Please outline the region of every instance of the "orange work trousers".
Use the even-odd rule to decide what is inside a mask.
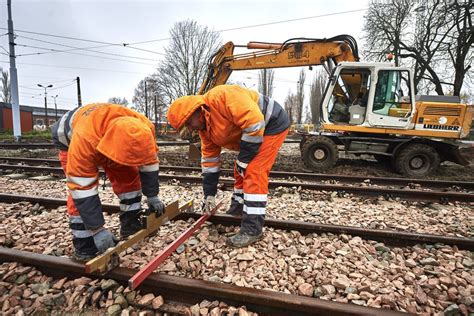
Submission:
[[[107,176],[112,184],[113,191],[122,201],[122,195],[126,195],[131,192],[141,191],[141,185],[138,167],[125,166],[112,162],[108,165],[102,166]],[[67,204],[68,215],[73,216],[80,216],[80,215],[74,204],[71,194],[68,193]],[[62,168],[67,176],[67,156],[68,152],[60,149],[59,158]]]
[[[276,135],[268,135],[264,136],[263,142],[257,154],[250,162],[247,167],[243,178],[234,167],[234,177],[235,181],[234,186],[235,191],[244,193],[244,200],[254,200],[251,196],[255,195],[257,201],[262,201],[267,199],[262,196],[268,194],[268,189],[269,175],[277,156],[278,152],[284,141],[288,133],[288,129]],[[257,197],[261,194],[261,198]],[[245,196],[250,198],[246,199]]]

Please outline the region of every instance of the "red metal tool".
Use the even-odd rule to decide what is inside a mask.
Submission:
[[[130,289],[134,290],[163,262],[165,261],[170,254],[174,251],[185,241],[198,229],[201,227],[208,218],[215,214],[215,213],[223,203],[221,200],[211,212],[211,214],[204,214],[185,231],[174,241],[170,244],[157,256],[131,278],[128,283]]]

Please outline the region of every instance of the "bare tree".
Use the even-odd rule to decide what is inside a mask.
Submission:
[[[295,123],[296,119],[296,109],[297,105],[296,95],[291,92],[291,90],[290,90],[285,100],[284,105],[286,111],[290,120],[291,125],[292,124]]]
[[[312,83],[311,83],[309,99],[310,98],[311,121],[313,124],[318,125],[320,120],[320,105],[322,101],[324,94],[327,78],[326,72],[319,71],[316,72]]]
[[[453,87],[453,95],[460,95],[462,87],[465,77],[469,72],[474,57],[474,53],[472,48],[474,44],[474,29],[472,19],[474,12],[474,8],[472,0],[470,1],[450,1],[447,13],[455,26],[452,36],[453,40],[448,43],[447,52],[448,52],[455,71]]]
[[[155,96],[161,101],[162,99],[160,90],[157,82],[156,75],[152,75],[140,81],[138,85],[135,89],[134,94],[132,101],[132,108],[137,111],[144,114],[150,118],[154,118],[155,114],[155,109],[154,104],[155,100]]]
[[[400,65],[406,65],[414,68],[415,82],[416,89],[433,89],[440,95],[445,94],[445,88],[452,90],[454,95],[459,95],[466,75],[471,66],[473,55],[472,46],[474,42],[472,20],[473,10],[472,1],[446,1],[436,0],[430,1],[408,0],[390,0],[388,1],[371,1],[366,15],[364,28],[367,51],[364,52],[367,58],[382,60],[389,51],[395,53],[395,64]]]
[[[301,125],[303,116],[304,108],[304,87],[306,75],[304,69],[301,69],[299,76],[298,82],[297,82],[296,103],[296,123]]]
[[[124,97],[125,98],[117,97],[112,97],[108,99],[108,103],[118,104],[120,105],[127,106],[129,104],[128,100]]]
[[[9,76],[8,71],[3,71],[2,67],[1,69],[0,67],[1,75],[1,79],[0,77],[1,83],[1,93],[2,101],[6,103],[11,103],[11,90]]]
[[[272,97],[273,91],[274,70],[270,69],[262,69],[259,71],[258,80],[258,90],[260,93],[269,97]]]
[[[165,50],[165,55],[164,59],[159,65],[157,71],[153,76],[156,81],[157,88],[167,104],[176,98],[185,95],[196,94],[207,73],[207,65],[213,53],[221,46],[221,42],[219,34],[211,30],[207,27],[198,25],[195,21],[188,20],[176,23],[170,31],[170,40],[169,45]]]

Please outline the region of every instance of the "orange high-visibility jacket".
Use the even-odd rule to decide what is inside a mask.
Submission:
[[[54,142],[61,149],[68,151],[66,177],[67,175],[67,184],[74,201],[87,229],[94,229],[103,225],[103,218],[100,200],[98,196],[98,166],[107,166],[112,169],[114,165],[123,165],[137,168],[140,172],[143,193],[147,196],[156,196],[158,192],[158,172],[157,147],[153,124],[144,116],[128,108],[119,105],[97,103],[74,109],[63,116],[52,128]]]
[[[206,122],[206,130],[199,132],[202,144],[202,162],[203,172],[216,172],[218,165],[216,161],[220,155],[221,147],[240,152],[237,160],[246,166],[257,153],[265,135],[272,135],[280,133],[289,127],[289,121],[286,113],[276,102],[261,95],[257,92],[235,85],[220,85],[208,91],[203,97],[208,108],[204,107]]]
[[[203,111],[206,122],[206,130],[200,132],[202,157],[201,162],[204,179],[204,187],[213,187],[217,181],[220,168],[220,153],[222,147],[236,151],[240,151],[237,160],[238,165],[245,168],[258,152],[265,135],[276,135],[287,129],[291,124],[285,111],[277,102],[254,91],[235,85],[220,85],[213,88],[203,95],[185,96],[179,98],[172,103],[167,114],[170,124],[177,129],[182,128],[193,112],[199,108]],[[214,189],[209,191],[206,195],[214,195]]]

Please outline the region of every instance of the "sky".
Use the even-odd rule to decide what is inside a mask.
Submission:
[[[105,102],[111,97],[124,97],[131,103],[135,87],[144,77],[153,73],[168,43],[169,31],[177,21],[194,20],[199,24],[219,32],[223,43],[231,41],[237,44],[245,44],[250,41],[280,42],[296,37],[319,38],[330,37],[341,34],[349,34],[356,38],[360,49],[363,44],[362,31],[367,1],[335,0],[301,0],[295,1],[237,0],[177,0],[173,1],[153,0],[96,0],[92,1],[80,0],[12,0],[12,12],[14,24],[20,101],[21,105],[44,106],[44,89],[36,85],[53,85],[48,91],[48,106],[54,104],[52,96],[57,96],[57,108],[72,109],[77,105],[76,83],[75,78],[80,76],[83,105],[94,102]],[[286,70],[276,69],[274,83],[274,98],[282,104],[289,90],[296,91],[299,69]],[[0,0],[0,53],[8,51],[7,20],[7,0]],[[257,71],[245,72],[234,72],[230,80],[244,83],[249,88],[257,89]],[[50,50],[66,50],[66,46],[90,48],[98,52],[79,50],[61,53]],[[8,55],[0,54],[0,67],[9,70]],[[306,72],[306,91],[315,74]],[[64,37],[82,39],[87,41],[68,39]],[[121,43],[128,43],[130,47],[123,47]],[[43,35],[37,33],[60,36],[56,37]]]

